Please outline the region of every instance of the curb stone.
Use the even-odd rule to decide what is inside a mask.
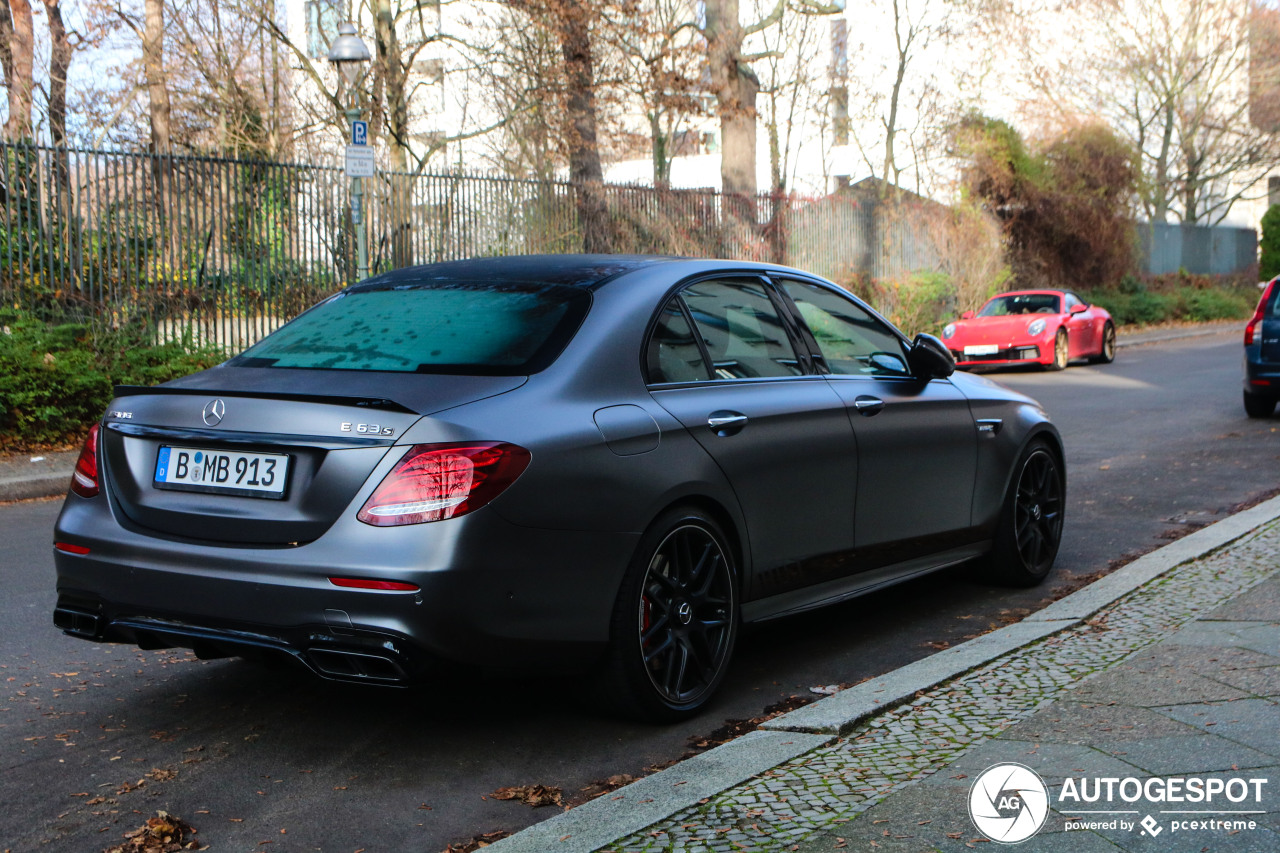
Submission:
[[[775,767],[833,742],[836,737],[803,733],[755,731],[593,800],[489,845],[486,849],[497,851],[532,851],[536,853],[554,849],[566,853],[589,853],[603,845],[636,832],[673,814]]]
[[[910,700],[915,694],[941,684],[1043,638],[1083,623],[1088,617],[1176,567],[1210,555],[1280,516],[1280,496],[1203,528],[1142,557],[1019,622],[984,635],[769,721],[756,731],[501,840],[489,846],[500,853],[544,853],[549,850],[586,853],[626,837],[774,767],[831,743],[836,735]],[[783,757],[770,763],[773,753]]]

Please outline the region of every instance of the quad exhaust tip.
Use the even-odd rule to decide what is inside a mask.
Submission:
[[[56,607],[54,613],[54,625],[66,633],[74,636],[91,639],[99,639],[102,635],[102,617],[98,614],[65,607]]]
[[[312,648],[307,651],[307,657],[316,670],[327,676],[347,681],[357,681],[387,684],[403,683],[408,680],[407,674],[399,662],[389,657],[339,649]]]

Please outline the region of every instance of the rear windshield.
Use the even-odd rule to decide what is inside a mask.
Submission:
[[[233,366],[486,375],[520,375],[540,371],[557,357],[577,329],[591,298],[582,288],[552,285],[474,282],[401,285],[391,288],[344,291],[307,311],[230,361]]]

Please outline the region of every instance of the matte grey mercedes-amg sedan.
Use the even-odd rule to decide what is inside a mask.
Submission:
[[[478,665],[532,662],[597,666],[601,685],[620,709],[650,719],[672,719],[702,708],[724,679],[741,624],[793,614],[973,559],[1010,584],[1037,584],[1052,567],[1062,532],[1065,484],[1062,440],[1036,402],[980,377],[955,373],[947,348],[927,334],[910,341],[871,309],[827,281],[785,267],[740,262],[617,256],[540,256],[481,259],[405,269],[368,279],[327,299],[224,364],[158,387],[123,387],[88,437],[55,532],[58,628],[85,639],[193,649],[199,657],[268,656],[295,662],[328,679],[397,685],[422,678],[439,659]]]

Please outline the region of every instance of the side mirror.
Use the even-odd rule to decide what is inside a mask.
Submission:
[[[1081,313],[1088,310],[1089,306],[1084,304],[1076,303],[1078,304],[1073,305],[1069,313],[1073,315]]]
[[[921,381],[928,381],[932,379],[949,377],[955,370],[955,361],[947,347],[935,336],[922,333],[916,336],[908,352],[908,359],[912,374]]]
[[[974,318],[976,316],[974,310],[966,310],[961,314],[961,319],[966,320]]]

